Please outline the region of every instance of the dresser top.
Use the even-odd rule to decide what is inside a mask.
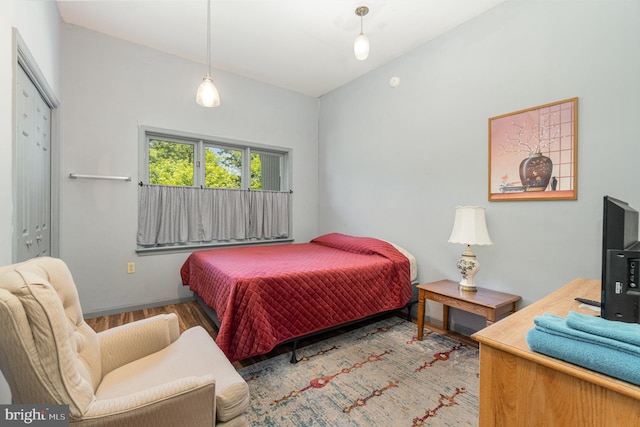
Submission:
[[[570,311],[590,315],[598,315],[598,313],[588,309],[580,309],[578,302],[573,299],[577,297],[595,300],[601,300],[601,288],[599,280],[577,278],[538,301],[524,308],[502,320],[475,333],[472,337],[482,345],[487,345],[582,379],[633,397],[640,399],[640,387],[610,377],[530,350],[526,340],[526,333],[534,327],[534,317],[547,313],[556,315],[566,318]]]

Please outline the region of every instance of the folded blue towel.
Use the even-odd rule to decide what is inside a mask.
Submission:
[[[580,341],[596,345],[621,352],[626,352],[636,357],[640,358],[640,350],[640,346],[632,344],[605,336],[594,334],[570,327],[564,318],[550,314],[544,314],[533,319],[537,330],[550,334],[571,339],[573,341]],[[612,331],[619,327],[618,322],[600,319],[609,323]],[[578,322],[582,325],[586,325],[590,322]],[[601,324],[600,329],[605,329]],[[628,334],[623,335],[628,338]],[[640,359],[636,361],[640,364]]]
[[[620,351],[593,343],[545,332],[535,328],[528,331],[526,339],[531,350],[578,365],[591,370],[638,385],[640,385],[640,371],[638,367],[640,363],[640,357],[634,355],[624,351]]]
[[[592,334],[639,346],[640,346],[640,324],[634,323],[628,323],[608,320],[595,316],[582,314],[574,312],[569,312],[566,321],[567,325],[571,328]]]

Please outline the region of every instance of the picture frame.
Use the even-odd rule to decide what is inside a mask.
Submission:
[[[546,104],[494,117],[488,119],[489,142],[488,169],[488,201],[531,200],[577,200],[577,148],[577,121],[578,97]]]

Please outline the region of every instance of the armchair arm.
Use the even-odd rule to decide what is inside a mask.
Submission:
[[[92,402],[80,419],[72,420],[80,422],[82,426],[102,426],[117,427],[122,426],[151,427],[188,425],[192,426],[215,426],[215,380],[213,374],[199,377],[187,377],[169,382],[140,392],[116,398],[102,400],[96,399]]]
[[[159,315],[115,327],[104,331],[97,334],[99,339],[102,364],[102,376],[123,365],[161,350],[176,340],[180,336],[177,316],[171,312],[170,314]]]

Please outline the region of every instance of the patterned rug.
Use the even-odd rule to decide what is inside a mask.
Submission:
[[[392,317],[297,350],[299,362],[295,365],[289,362],[289,353],[242,368],[239,372],[249,384],[252,404],[247,416],[253,426],[269,427],[344,426],[476,426],[478,417],[479,363],[477,349],[447,337],[425,330],[425,336],[422,342],[416,340],[416,324]]]

